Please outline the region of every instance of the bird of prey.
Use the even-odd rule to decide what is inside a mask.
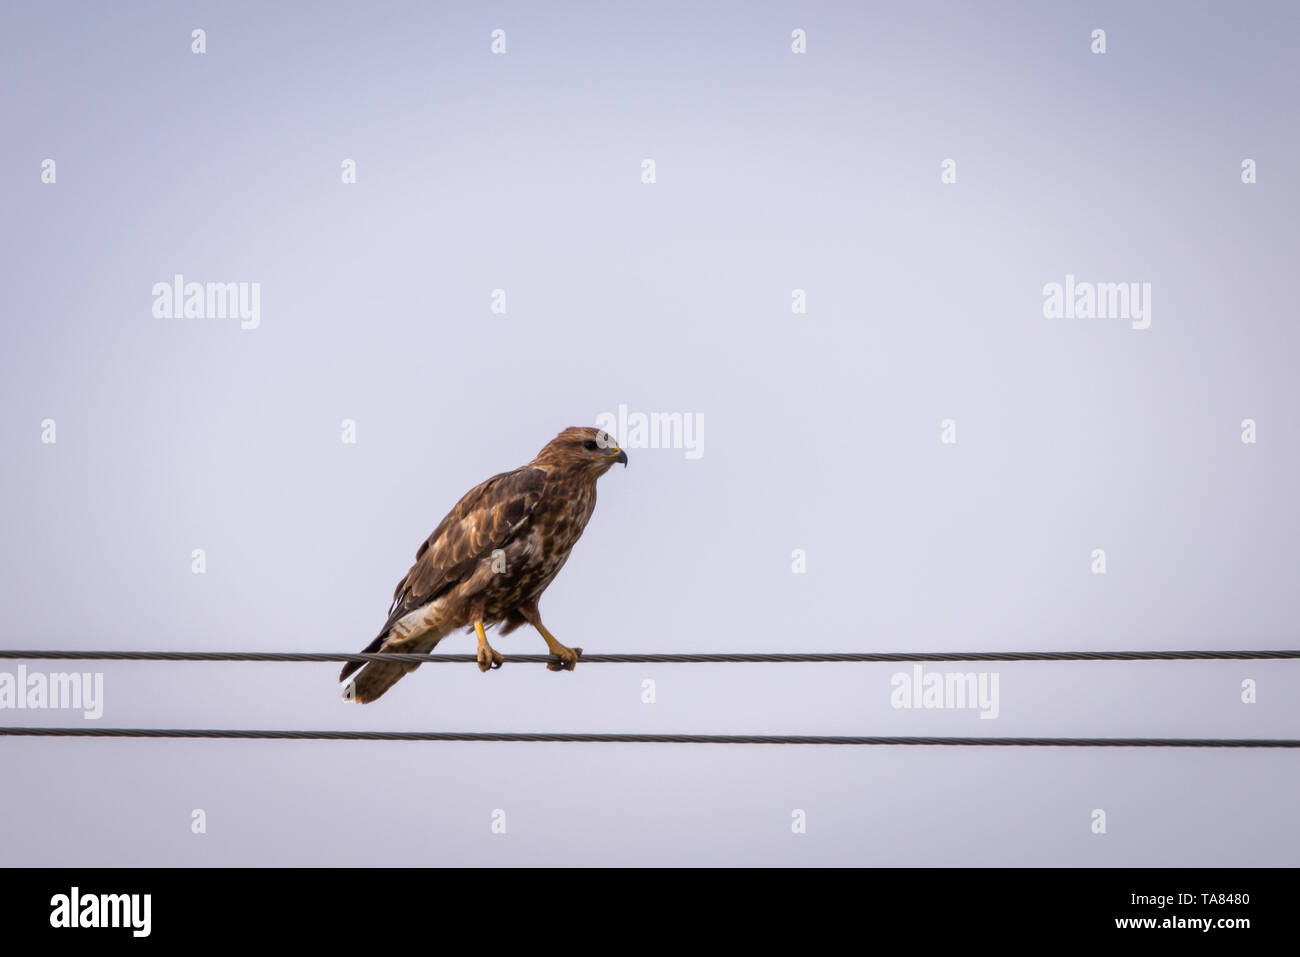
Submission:
[[[491,477],[465,494],[417,550],[415,563],[398,584],[382,631],[362,652],[429,653],[446,634],[466,626],[478,635],[477,663],[481,671],[500,667],[505,659],[489,645],[484,629],[500,623],[503,635],[528,622],[542,635],[550,652],[561,660],[547,664],[551,670],[574,670],[579,652],[562,645],[544,626],[538,611],[538,599],[565,563],[592,514],[596,500],[596,481],[616,463],[628,464],[627,455],[604,430],[589,427],[570,427],[558,434],[526,466]],[[372,661],[347,663],[340,673],[340,681],[361,670],[344,688],[344,699],[371,703],[418,664]]]

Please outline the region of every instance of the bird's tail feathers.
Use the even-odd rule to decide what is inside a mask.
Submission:
[[[377,637],[364,649],[363,653],[383,652],[428,654],[453,627],[442,620],[440,602],[435,602],[400,619],[387,631]],[[340,673],[340,682],[359,671],[343,688],[342,695],[345,700],[364,704],[375,701],[406,674],[419,667],[418,663],[371,661],[347,663]]]
[[[362,667],[366,662],[355,661],[345,663],[342,669],[339,677],[339,681],[344,681],[352,674]],[[377,652],[390,633],[386,631],[379,635],[364,648],[361,653],[365,654]]]

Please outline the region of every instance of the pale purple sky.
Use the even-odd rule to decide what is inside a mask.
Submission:
[[[0,30],[0,239],[7,299],[0,363],[0,587],[9,647],[356,652],[372,638],[418,545],[462,493],[488,475],[523,464],[560,429],[627,407],[703,416],[706,454],[644,448],[602,481],[595,518],[541,605],[552,632],[588,652],[1272,648],[1298,645],[1296,221],[1299,8],[1292,4],[568,4],[33,4],[11,7]],[[19,865],[458,864],[1296,865],[1299,765],[1293,752],[128,741],[0,739],[0,862]],[[340,702],[333,664],[28,664],[29,669],[103,671],[105,714],[0,710],[0,725],[993,735],[1297,737],[1299,661],[999,665],[1000,714],[891,708],[890,665],[585,665],[557,676],[536,665],[424,667],[367,708]],[[259,282],[261,323],[153,317],[151,287],[178,274],[199,282]],[[1045,283],[1078,281],[1151,283],[1152,322],[1043,318]],[[525,628],[495,643],[506,655],[545,649]],[[357,421],[357,444],[340,442],[340,420]],[[808,314],[791,314],[793,289],[807,290]],[[791,574],[792,550],[807,550],[807,574]],[[939,442],[945,418],[957,421],[957,445]],[[454,636],[439,651],[470,652],[473,639]],[[507,54],[489,52],[493,29],[506,30]],[[793,29],[807,30],[807,54],[790,52]],[[1106,29],[1107,53],[1089,52],[1094,28]],[[207,53],[191,53],[192,29],[206,29]],[[190,833],[193,809],[207,812],[207,834]],[[1107,811],[1107,834],[1091,833],[1092,810]],[[206,550],[207,574],[191,574],[193,549]],[[1106,549],[1107,575],[1089,570],[1095,548]],[[1258,682],[1258,703],[1240,702],[1245,678]],[[807,834],[791,833],[792,810],[807,812]]]

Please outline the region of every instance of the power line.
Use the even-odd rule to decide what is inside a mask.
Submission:
[[[1268,650],[1078,651],[945,652],[890,652],[662,654],[583,654],[580,664],[739,663],[850,663],[977,661],[1123,661],[1152,660],[1300,660],[1300,649]],[[358,662],[383,661],[422,664],[469,663],[478,661],[474,654],[438,655],[391,653],[330,653],[230,651],[136,651],[0,650],[0,659],[63,660],[257,662]],[[559,663],[560,659],[552,655],[506,655],[506,663]]]
[[[0,737],[39,737],[417,741],[454,742],[737,744],[886,746],[1143,747],[1204,748],[1300,748],[1300,739],[981,737],[585,733],[385,731],[321,731],[221,729],[0,727]],[[849,663],[976,661],[1300,660],[1300,649],[1244,650],[1004,652],[631,654],[583,655],[581,663]],[[234,662],[356,662],[385,661],[419,664],[477,662],[476,656],[370,653],[12,650],[0,650],[0,659]],[[548,655],[514,655],[507,662],[556,663],[559,657]]]
[[[994,746],[1027,747],[1194,748],[1300,748],[1300,739],[991,737],[846,736],[814,735],[661,734],[512,732],[483,732],[294,730],[122,728],[0,727],[0,737],[174,738],[197,739],[478,742],[706,744],[743,744],[972,747]]]

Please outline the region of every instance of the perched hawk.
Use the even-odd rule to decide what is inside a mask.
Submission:
[[[500,622],[503,635],[528,622],[543,636],[550,652],[562,660],[548,665],[551,670],[573,670],[579,653],[559,643],[543,625],[538,610],[538,599],[563,566],[591,516],[596,502],[596,480],[617,462],[627,465],[627,456],[606,433],[596,428],[570,427],[553,439],[526,466],[494,476],[467,492],[416,552],[416,561],[397,586],[386,624],[364,652],[428,653],[452,630],[471,626],[478,638],[477,658],[480,671],[500,667],[505,659],[489,645],[484,629]],[[344,688],[344,698],[363,703],[374,701],[417,664],[373,662],[346,664],[340,675],[340,682],[362,669]]]

